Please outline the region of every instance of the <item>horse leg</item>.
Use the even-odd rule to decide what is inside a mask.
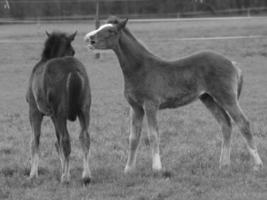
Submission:
[[[56,126],[56,122],[54,117],[51,117],[52,120],[55,128],[56,138],[57,136],[57,141],[55,143],[55,147],[60,159],[61,165],[62,166],[64,165],[63,158],[63,153],[61,148],[60,147],[60,134],[57,127]]]
[[[254,160],[254,170],[258,170],[263,164],[261,159],[258,153],[257,149],[252,133],[250,126],[250,123],[240,107],[238,101],[236,100],[235,102],[230,105],[226,105],[225,107],[228,112],[238,126],[243,136],[246,140],[248,149],[250,154]]]
[[[231,120],[229,116],[222,107],[217,104],[212,97],[207,94],[205,94],[201,96],[200,99],[204,104],[207,108],[212,114],[221,127],[222,135],[223,133],[223,138],[221,150],[220,163],[220,168],[221,168],[225,166],[229,166],[231,161],[230,162],[231,140],[231,135],[232,129]]]
[[[129,150],[127,163],[125,167],[124,172],[127,173],[134,171],[134,170],[136,167],[136,154],[140,139],[141,134],[144,111],[142,107],[135,105],[131,105],[130,116],[130,127],[129,146]]]
[[[89,165],[90,147],[90,136],[88,132],[89,124],[90,120],[90,116],[89,109],[86,109],[79,114],[79,119],[81,127],[81,130],[79,138],[81,145],[83,153],[83,169],[82,178],[84,183],[87,184],[91,181],[91,173]]]
[[[39,153],[39,146],[41,131],[41,125],[43,117],[42,113],[39,112],[37,108],[34,108],[30,106],[30,113],[29,111],[30,122],[33,132],[33,136],[31,142],[31,165],[30,176],[29,178],[31,179],[35,177],[38,177],[38,171]]]
[[[162,165],[160,157],[160,147],[159,149],[160,140],[157,122],[156,116],[157,112],[157,107],[151,104],[146,104],[145,107],[145,111],[147,119],[148,125],[149,138],[152,149],[152,169],[156,172],[162,170]]]
[[[65,119],[61,117],[57,117],[52,121],[54,121],[56,129],[56,133],[57,133],[59,137],[57,138],[59,139],[58,144],[58,148],[59,156],[61,161],[62,171],[61,181],[62,183],[66,183],[69,182],[70,178],[69,163],[69,158],[71,150],[70,140],[68,130],[67,132],[67,128],[66,119]]]

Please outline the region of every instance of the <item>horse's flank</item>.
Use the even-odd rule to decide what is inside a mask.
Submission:
[[[216,90],[231,92],[235,95],[241,85],[237,88],[233,88],[240,80],[241,75],[239,70],[226,58],[214,52],[202,52],[174,61],[166,61],[154,55],[150,52],[125,28],[122,32],[119,42],[119,45],[113,48],[119,59],[125,80],[125,94],[127,98],[131,98],[142,105],[145,99],[150,100],[158,103],[160,109],[167,108],[174,108],[185,105],[199,98],[204,93],[220,95]]]

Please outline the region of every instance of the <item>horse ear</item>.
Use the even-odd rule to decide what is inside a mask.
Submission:
[[[52,35],[46,31],[45,32],[48,38],[49,37]]]
[[[77,31],[74,32],[74,33],[69,36],[70,41],[73,41],[74,40],[77,33]]]
[[[128,21],[128,18],[126,18],[122,20],[118,23],[118,29],[120,30],[125,27]]]

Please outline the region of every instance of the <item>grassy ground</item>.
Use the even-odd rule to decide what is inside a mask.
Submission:
[[[161,136],[162,163],[171,176],[156,175],[152,173],[150,150],[142,141],[140,146],[137,163],[137,172],[132,175],[123,175],[123,169],[127,159],[128,119],[129,109],[122,92],[123,84],[122,74],[115,54],[109,51],[102,53],[100,60],[94,60],[94,52],[88,52],[83,42],[83,35],[93,28],[92,24],[78,23],[68,24],[11,25],[1,26],[0,39],[0,123],[0,199],[35,200],[59,200],[63,199],[84,200],[120,199],[139,200],[159,200],[166,199],[170,200],[197,199],[209,200],[220,199],[267,199],[267,167],[256,173],[251,170],[251,160],[245,147],[245,143],[238,129],[234,127],[231,158],[232,163],[230,171],[222,171],[218,170],[221,140],[220,130],[214,119],[201,103],[197,102],[175,110],[165,110],[159,113],[158,117]],[[26,179],[29,172],[29,142],[32,134],[28,118],[28,106],[25,100],[25,95],[29,76],[33,66],[39,59],[45,37],[44,30],[50,31],[55,29],[72,32],[78,29],[79,33],[74,43],[76,55],[87,67],[92,89],[93,100],[91,112],[92,119],[90,129],[92,141],[91,152],[91,167],[93,175],[93,182],[88,186],[83,186],[81,182],[82,164],[81,150],[78,139],[79,129],[78,123],[68,123],[72,142],[71,167],[71,182],[68,186],[59,184],[60,172],[60,163],[54,147],[55,137],[52,123],[49,119],[45,119],[42,126],[40,176],[37,180],[30,182]],[[245,20],[205,21],[147,23],[128,23],[129,28],[144,44],[156,54],[167,59],[175,59],[197,51],[209,49],[217,51],[238,62],[244,74],[245,79],[241,101],[241,106],[251,121],[258,145],[259,152],[266,167],[267,157],[267,77],[267,38],[224,40],[199,40],[186,41],[174,40],[179,38],[248,35],[267,35],[267,19],[247,19]]]

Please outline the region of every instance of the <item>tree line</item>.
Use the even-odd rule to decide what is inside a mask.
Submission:
[[[223,14],[219,11],[230,9],[243,9],[259,7],[267,7],[267,0],[191,0],[99,0],[99,10],[102,17],[113,14],[118,15],[125,15],[135,17],[145,16],[148,17],[168,17],[175,16],[186,17],[191,15],[187,13],[195,13],[202,12],[211,15],[218,15]],[[0,17],[9,17],[21,19],[28,18],[40,18],[57,16],[61,17],[76,16],[94,16],[96,9],[96,0],[0,0]],[[7,6],[7,1],[9,5]]]

